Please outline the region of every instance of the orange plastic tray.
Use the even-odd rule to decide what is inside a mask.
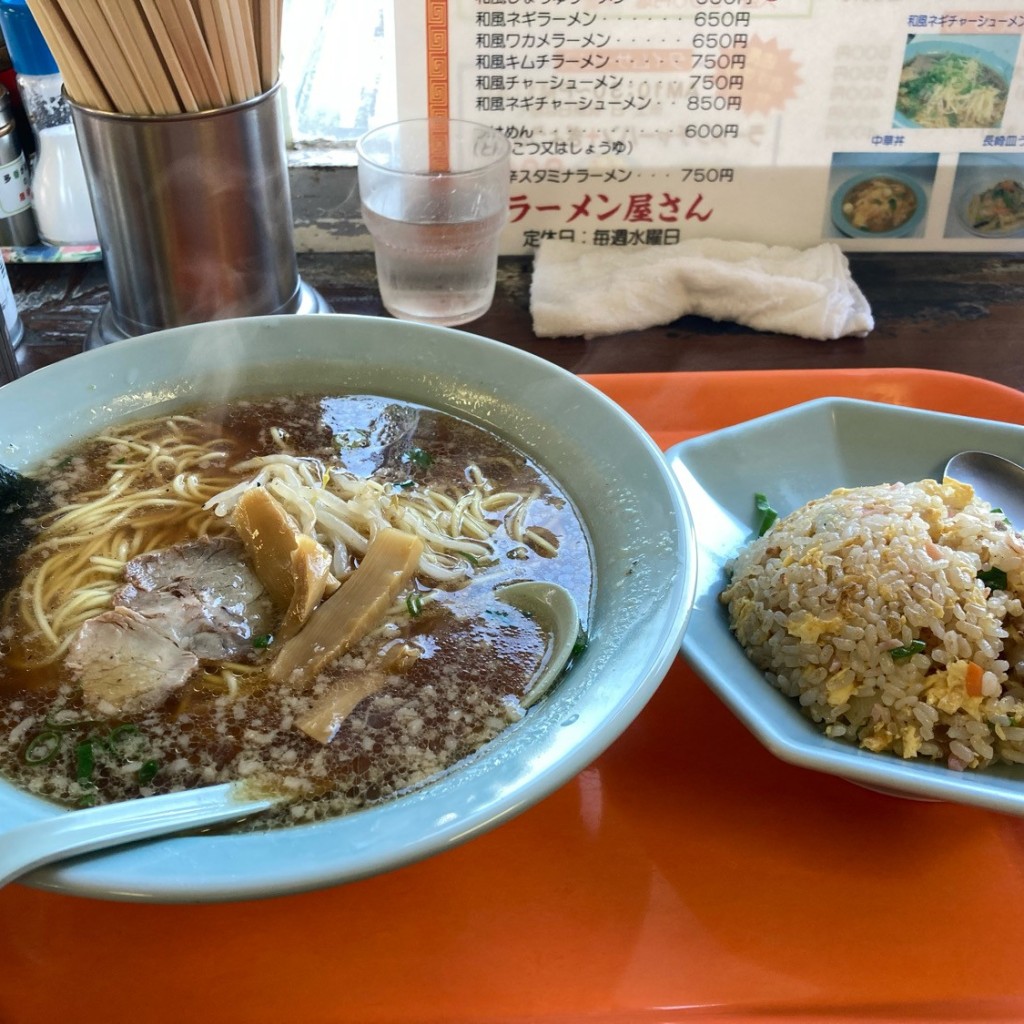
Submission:
[[[1024,894],[1024,821],[954,805],[908,801],[882,795],[777,761],[751,737],[679,659],[641,716],[601,758],[551,797],[500,828],[426,861],[371,880],[300,896],[224,905],[149,905],[110,903],[47,893],[16,884],[0,892],[0,1022],[55,1022],[339,1022],[665,1022],[706,1014],[734,1021],[774,1014],[787,1019],[1024,1019],[1024,976],[1011,922]],[[990,382],[927,370],[608,375],[590,379],[642,421],[664,448],[682,438],[816,397],[842,394],[1024,423],[1024,395]]]

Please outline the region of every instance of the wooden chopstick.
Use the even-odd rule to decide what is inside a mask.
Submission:
[[[92,0],[26,0],[61,69],[68,92],[75,101],[94,108],[137,116],[166,115],[216,108],[252,99],[275,84],[279,73],[282,0]]]
[[[241,102],[251,96],[245,70],[246,65],[242,49],[242,43],[228,0],[213,0],[214,19],[221,41],[233,102]]]
[[[132,114],[146,114],[152,111],[137,82],[127,70],[119,47],[111,47],[100,33],[94,21],[77,0],[56,0],[64,17],[77,37],[112,99],[117,112]],[[112,48],[117,50],[116,56],[111,52]]]
[[[202,110],[228,105],[229,99],[218,74],[211,54],[192,6],[187,0],[153,0],[173,40],[175,49],[190,76],[194,92]]]
[[[184,112],[198,112],[200,105],[193,88],[193,83],[199,76],[195,74],[191,80],[174,45],[169,32],[153,0],[139,0],[140,7],[161,58],[177,93],[179,101],[179,109]]]
[[[150,111],[155,114],[169,114],[181,111],[181,106],[140,10],[132,4],[125,4],[120,0],[96,0],[102,15],[106,20],[114,39],[120,47],[126,63],[145,97]]]
[[[279,74],[281,21],[282,9],[278,0],[254,0],[254,17],[256,29],[258,60],[260,69],[261,88],[265,91],[271,88],[277,81]]]
[[[217,21],[215,0],[192,0],[196,19],[212,61],[220,88],[225,98],[225,104],[237,102],[237,98],[234,94],[228,68],[228,59],[225,53],[223,34]]]
[[[29,8],[61,71],[69,95],[74,102],[96,110],[109,110],[113,108],[113,101],[70,26],[66,22],[56,0],[29,0]]]
[[[241,59],[246,98],[252,98],[260,94],[261,88],[255,40],[255,28],[252,18],[251,5],[243,3],[230,4],[234,33],[238,43]]]

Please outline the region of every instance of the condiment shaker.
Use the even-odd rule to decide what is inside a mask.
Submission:
[[[18,138],[9,91],[0,84],[0,246],[29,246],[38,242],[38,234],[32,208],[32,195],[28,168]]]
[[[19,94],[36,138],[37,153],[32,171],[33,207],[40,237],[51,245],[97,245],[97,235],[89,193],[69,105],[63,90],[63,78],[25,0],[0,0],[0,23],[15,71]]]

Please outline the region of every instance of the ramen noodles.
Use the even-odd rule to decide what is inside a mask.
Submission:
[[[313,821],[392,798],[444,773],[524,716],[549,639],[531,617],[501,599],[501,586],[522,579],[551,580],[573,593],[585,624],[593,580],[589,541],[580,515],[545,470],[501,438],[460,419],[417,405],[370,396],[312,396],[245,400],[106,430],[33,473],[57,499],[19,563],[21,578],[5,597],[0,620],[0,772],[30,792],[75,808],[238,779],[288,799],[258,825]]]

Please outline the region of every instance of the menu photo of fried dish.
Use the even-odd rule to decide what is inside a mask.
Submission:
[[[989,237],[1009,236],[1024,233],[1024,184],[1020,179],[1004,178],[986,187],[969,189],[962,204],[961,215],[968,230],[974,234]]]
[[[910,235],[921,221],[925,211],[925,196],[920,184],[910,177],[891,172],[880,171],[860,175],[844,182],[835,192],[832,205],[833,221],[840,232],[851,237],[898,237]]]

